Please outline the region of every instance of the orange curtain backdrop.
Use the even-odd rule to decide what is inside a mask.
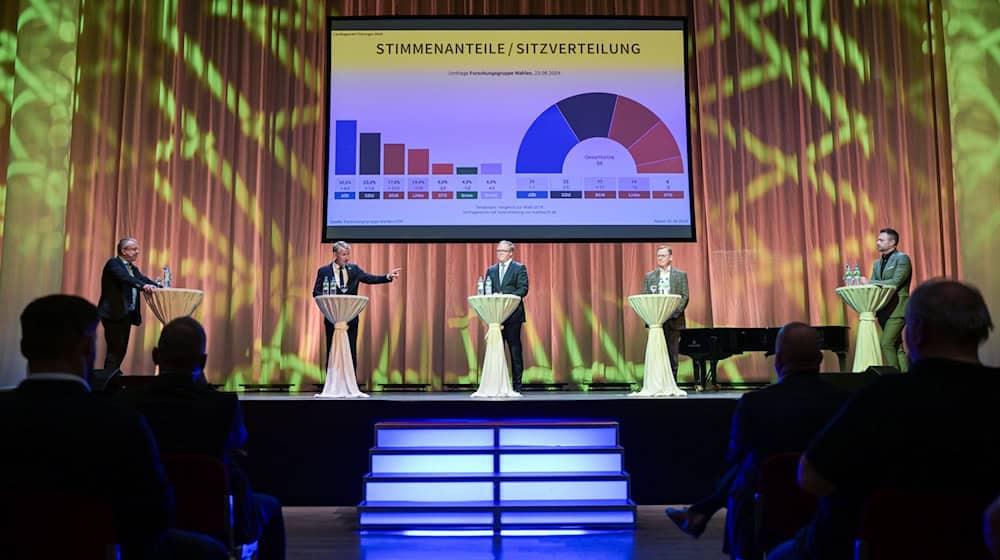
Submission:
[[[326,15],[514,15],[529,14],[648,16],[688,15],[694,28],[691,74],[694,175],[698,242],[674,245],[675,264],[690,276],[689,326],[775,326],[791,320],[857,326],[833,294],[845,262],[858,263],[869,274],[877,229],[889,225],[901,231],[901,249],[913,256],[915,283],[935,275],[958,275],[958,243],[950,168],[945,159],[948,131],[937,124],[948,116],[939,36],[931,33],[938,4],[873,2],[843,11],[839,3],[689,2],[415,2],[285,3],[126,3],[120,7],[86,5],[78,61],[81,73],[71,155],[75,171],[69,202],[64,289],[97,300],[102,267],[119,236],[136,236],[144,249],[139,265],[153,278],[164,263],[174,268],[175,285],[205,289],[205,302],[196,316],[205,323],[210,339],[209,377],[218,382],[318,382],[323,326],[310,294],[317,267],[329,260],[329,247],[320,244],[323,185],[325,24]],[[646,333],[623,299],[640,289],[642,274],[654,267],[654,243],[552,244],[518,244],[516,259],[527,264],[532,282],[525,331],[526,379],[570,382],[639,380]],[[475,383],[485,330],[465,304],[477,277],[494,258],[492,243],[470,244],[355,244],[354,260],[375,274],[402,265],[403,277],[396,283],[362,289],[372,299],[360,322],[359,377],[362,382]],[[144,326],[134,331],[125,371],[152,372],[149,354],[160,329],[147,311]],[[722,379],[765,380],[771,372],[761,356],[726,361]],[[690,376],[690,362],[683,361],[680,375]]]

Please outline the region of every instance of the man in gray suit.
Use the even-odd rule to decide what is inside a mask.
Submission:
[[[680,331],[686,326],[684,311],[689,301],[687,273],[676,269],[672,265],[672,251],[670,247],[661,245],[656,250],[657,268],[645,274],[642,293],[646,294],[657,293],[675,294],[681,296],[681,302],[669,319],[662,326],[668,349],[669,358],[675,379],[677,375],[680,335]],[[696,380],[699,384],[698,388],[701,389],[700,382]]]
[[[912,274],[912,264],[909,256],[897,250],[899,235],[893,228],[883,228],[878,234],[876,245],[881,257],[874,262],[870,280],[872,284],[891,286],[896,289],[895,295],[876,314],[882,332],[880,343],[885,365],[895,367],[903,371],[907,370],[907,358],[902,345],[902,332],[904,324],[904,314],[908,298]]]

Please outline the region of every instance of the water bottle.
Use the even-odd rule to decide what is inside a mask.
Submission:
[[[163,287],[170,288],[172,283],[171,272],[169,266],[164,266],[162,270],[163,276]]]
[[[855,264],[853,271],[853,285],[857,286],[861,284],[861,276],[859,264]]]
[[[330,279],[328,276],[324,276],[322,291],[322,295],[329,295],[330,293]]]
[[[487,277],[485,280],[484,287],[484,295],[492,295],[493,293],[492,282],[491,278]]]
[[[477,295],[485,295],[484,279],[482,275],[481,274],[478,278],[477,283]]]
[[[852,281],[851,264],[845,264],[844,272],[843,277],[843,285],[848,286],[852,285]]]

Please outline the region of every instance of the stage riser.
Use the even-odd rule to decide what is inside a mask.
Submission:
[[[443,528],[490,528],[494,533],[527,527],[600,530],[634,520],[635,504],[629,498],[629,476],[623,470],[598,472],[581,470],[592,464],[578,459],[597,458],[603,453],[620,456],[616,423],[604,421],[478,421],[467,422],[427,421],[380,423],[375,425],[377,447],[371,450],[373,470],[364,477],[364,499],[359,505],[359,526],[362,531],[413,529],[431,525]],[[451,462],[442,459],[455,456],[455,450],[471,451],[460,465],[482,472],[459,472]],[[390,459],[393,473],[378,473],[375,466],[383,459]],[[522,468],[527,472],[503,472],[504,463]],[[403,518],[412,520],[406,528]],[[412,463],[418,470],[405,468]],[[512,455],[517,461],[504,461]]]
[[[711,491],[720,470],[728,439],[730,419],[736,400],[727,398],[558,400],[523,399],[519,401],[435,400],[430,394],[426,400],[389,400],[325,401],[314,399],[261,399],[241,400],[250,436],[244,465],[255,490],[276,495],[286,506],[354,506],[363,499],[362,477],[370,471],[371,449],[375,446],[374,427],[377,422],[428,419],[525,419],[580,418],[617,421],[620,427],[623,467],[631,476],[631,499],[640,504],[690,503]],[[465,447],[454,453],[475,452]]]

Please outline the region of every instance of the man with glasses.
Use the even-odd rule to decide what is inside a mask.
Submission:
[[[101,293],[98,306],[100,320],[103,326],[107,349],[104,365],[105,372],[112,372],[118,369],[123,361],[128,347],[131,327],[141,325],[140,292],[149,292],[157,290],[157,284],[141,273],[136,261],[140,253],[138,241],[130,236],[119,240],[117,244],[117,255],[109,259],[103,268],[101,283]]]
[[[523,366],[523,357],[521,339],[521,328],[525,320],[525,315],[523,299],[528,294],[529,285],[526,265],[512,260],[515,247],[512,242],[504,240],[497,244],[496,253],[498,262],[488,268],[486,275],[491,281],[494,293],[518,295],[523,300],[514,311],[502,324],[502,335],[511,355],[511,365],[512,383],[514,391],[520,392],[522,384]]]

